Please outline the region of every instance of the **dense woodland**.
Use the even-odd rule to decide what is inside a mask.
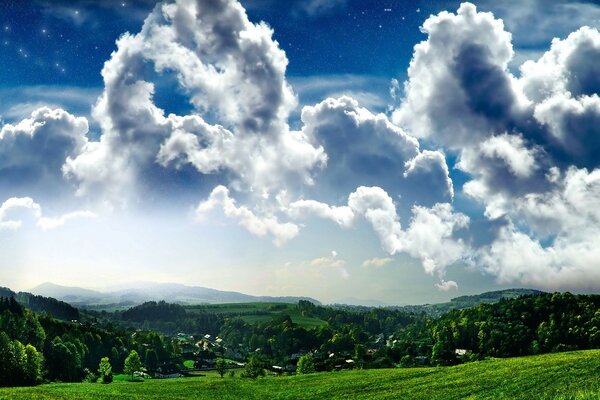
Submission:
[[[209,307],[188,308],[164,302],[151,302],[120,312],[99,312],[77,311],[81,318],[75,321],[68,305],[51,299],[13,295],[0,299],[0,385],[31,385],[46,381],[66,381],[94,380],[101,361],[106,356],[114,374],[125,371],[133,350],[141,363],[137,368],[152,373],[162,368],[183,369],[183,357],[192,358],[199,368],[205,360],[226,359],[244,363],[259,376],[263,369],[277,364],[282,372],[306,372],[350,368],[410,367],[425,365],[450,365],[493,357],[509,357],[581,349],[600,348],[600,296],[555,293],[526,296],[449,312],[439,317],[396,309],[376,308],[342,308],[321,306],[302,300],[295,306],[282,306],[283,311],[293,307],[296,316],[321,321],[321,325],[309,327],[294,322],[295,317],[284,314],[253,322],[244,321],[252,311],[238,315],[222,314]],[[276,311],[277,306],[268,306]]]

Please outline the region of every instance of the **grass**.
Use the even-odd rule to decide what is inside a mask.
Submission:
[[[282,400],[303,399],[472,399],[545,399],[568,400],[600,399],[600,350],[593,350],[508,359],[493,359],[454,367],[370,370],[324,373],[300,376],[274,377],[252,380],[235,377],[221,379],[212,374],[204,377],[166,380],[148,380],[142,383],[116,382],[108,385],[96,384],[51,384],[30,388],[10,388],[0,389],[0,399],[49,399],[64,400],[77,399],[86,400],[131,399],[135,400],[148,399],[278,399]]]

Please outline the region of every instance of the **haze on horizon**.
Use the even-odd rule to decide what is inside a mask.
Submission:
[[[242,0],[152,1],[34,0],[0,4],[0,194],[0,285],[23,291],[46,281],[71,286],[106,288],[140,282],[169,282],[269,296],[310,296],[327,303],[350,297],[400,304],[435,302],[462,295],[509,287],[600,292],[600,6],[597,2],[561,0],[549,4],[540,0],[493,2],[423,1],[293,0]]]

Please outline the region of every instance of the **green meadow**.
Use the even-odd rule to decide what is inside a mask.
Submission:
[[[322,373],[299,376],[270,376],[254,380],[227,376],[222,379],[215,374],[199,377],[168,380],[151,380],[135,383],[120,380],[108,385],[87,383],[69,384],[50,384],[27,388],[0,388],[0,399],[66,399],[96,400],[121,399],[270,399],[527,399],[600,399],[600,350],[591,350],[507,359],[493,359],[450,367],[370,370]]]
[[[275,318],[289,315],[293,322],[306,329],[310,329],[321,326],[326,324],[326,322],[318,318],[302,315],[297,304],[285,303],[256,303],[233,303],[205,305],[185,306],[186,311],[190,314],[199,313],[208,313],[231,317],[239,317],[247,323],[252,324],[268,322]]]

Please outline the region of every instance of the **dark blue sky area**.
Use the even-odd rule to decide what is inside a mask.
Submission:
[[[274,36],[290,58],[289,76],[300,76],[334,74],[362,74],[391,77],[404,74],[411,56],[413,44],[425,38],[418,28],[427,15],[419,2],[391,0],[332,2],[327,6],[310,10],[306,1],[278,1],[264,0],[244,3],[253,22],[264,20],[275,30]],[[4,54],[0,61],[0,85],[7,87],[25,85],[54,84],[76,86],[102,86],[100,69],[115,48],[115,40],[126,31],[138,32],[144,18],[154,6],[153,1],[108,1],[90,0],[68,1],[4,1],[0,3],[0,34]]]

